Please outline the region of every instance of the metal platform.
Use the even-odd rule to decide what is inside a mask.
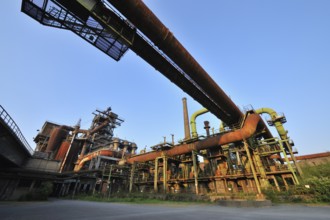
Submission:
[[[120,34],[121,27],[116,27],[118,31],[111,30],[108,28],[106,29],[86,12],[85,13],[81,11],[74,14],[71,9],[69,10],[59,3],[62,1],[48,0],[23,0],[21,10],[23,12],[44,25],[64,29],[70,30],[79,36],[105,53],[118,62],[129,48],[134,35],[134,31],[133,27],[129,33]]]

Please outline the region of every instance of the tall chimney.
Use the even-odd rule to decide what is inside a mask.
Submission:
[[[187,103],[187,99],[184,97],[182,100],[183,104],[183,108],[184,124],[184,130],[185,136],[184,140],[188,140],[191,139],[190,133],[189,120],[188,112]]]

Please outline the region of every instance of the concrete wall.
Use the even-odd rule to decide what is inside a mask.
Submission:
[[[299,165],[304,166],[314,166],[322,164],[330,163],[330,156],[326,156],[328,157],[311,158],[309,159],[299,160]]]
[[[47,172],[58,172],[60,168],[61,163],[58,161],[50,160],[35,158],[30,158],[26,163],[24,167],[25,169],[42,171]]]
[[[30,155],[26,149],[10,131],[7,126],[3,124],[4,123],[0,121],[0,156],[2,160],[0,162],[2,168],[13,167],[19,167],[23,165],[26,160],[30,157]]]

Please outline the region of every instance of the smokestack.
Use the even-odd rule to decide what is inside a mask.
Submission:
[[[187,99],[184,97],[182,100],[183,104],[183,108],[184,124],[184,130],[185,136],[184,140],[188,140],[191,139],[190,133],[189,120],[188,112],[187,103]]]
[[[208,138],[210,135],[210,130],[209,121],[204,121],[204,129],[206,130],[206,134]]]

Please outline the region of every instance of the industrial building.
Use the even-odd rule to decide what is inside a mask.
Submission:
[[[108,196],[118,193],[138,192],[143,193],[188,193],[200,195],[230,195],[241,192],[255,195],[255,198],[263,199],[262,189],[273,188],[279,191],[288,189],[292,185],[299,184],[300,169],[295,156],[296,152],[293,148],[293,142],[282,125],[287,121],[285,115],[268,108],[255,109],[251,107],[241,110],[236,105],[214,81],[156,16],[147,7],[141,0],[122,1],[118,0],[22,0],[22,12],[44,25],[70,30],[118,62],[128,49],[130,49],[206,108],[188,115],[188,104],[183,97],[184,139],[177,144],[173,141],[157,144],[151,147],[151,151],[142,150],[138,152],[138,147],[134,142],[114,137],[114,129],[124,121],[110,108],[95,111],[92,123],[88,129],[82,128],[79,121],[76,125],[64,125],[46,121],[35,138],[36,148],[32,155],[16,168],[11,168],[1,172],[2,177],[0,199],[14,198],[13,193],[19,185],[28,192],[39,186],[41,181],[52,181],[54,185],[53,196],[75,195],[81,193],[100,194]],[[207,112],[214,114],[221,122],[218,131],[211,131],[209,122],[205,122],[205,135],[200,135],[196,128],[196,117]],[[269,131],[268,126],[274,126],[277,131],[276,137]],[[259,116],[266,113],[269,119],[265,121]]]

